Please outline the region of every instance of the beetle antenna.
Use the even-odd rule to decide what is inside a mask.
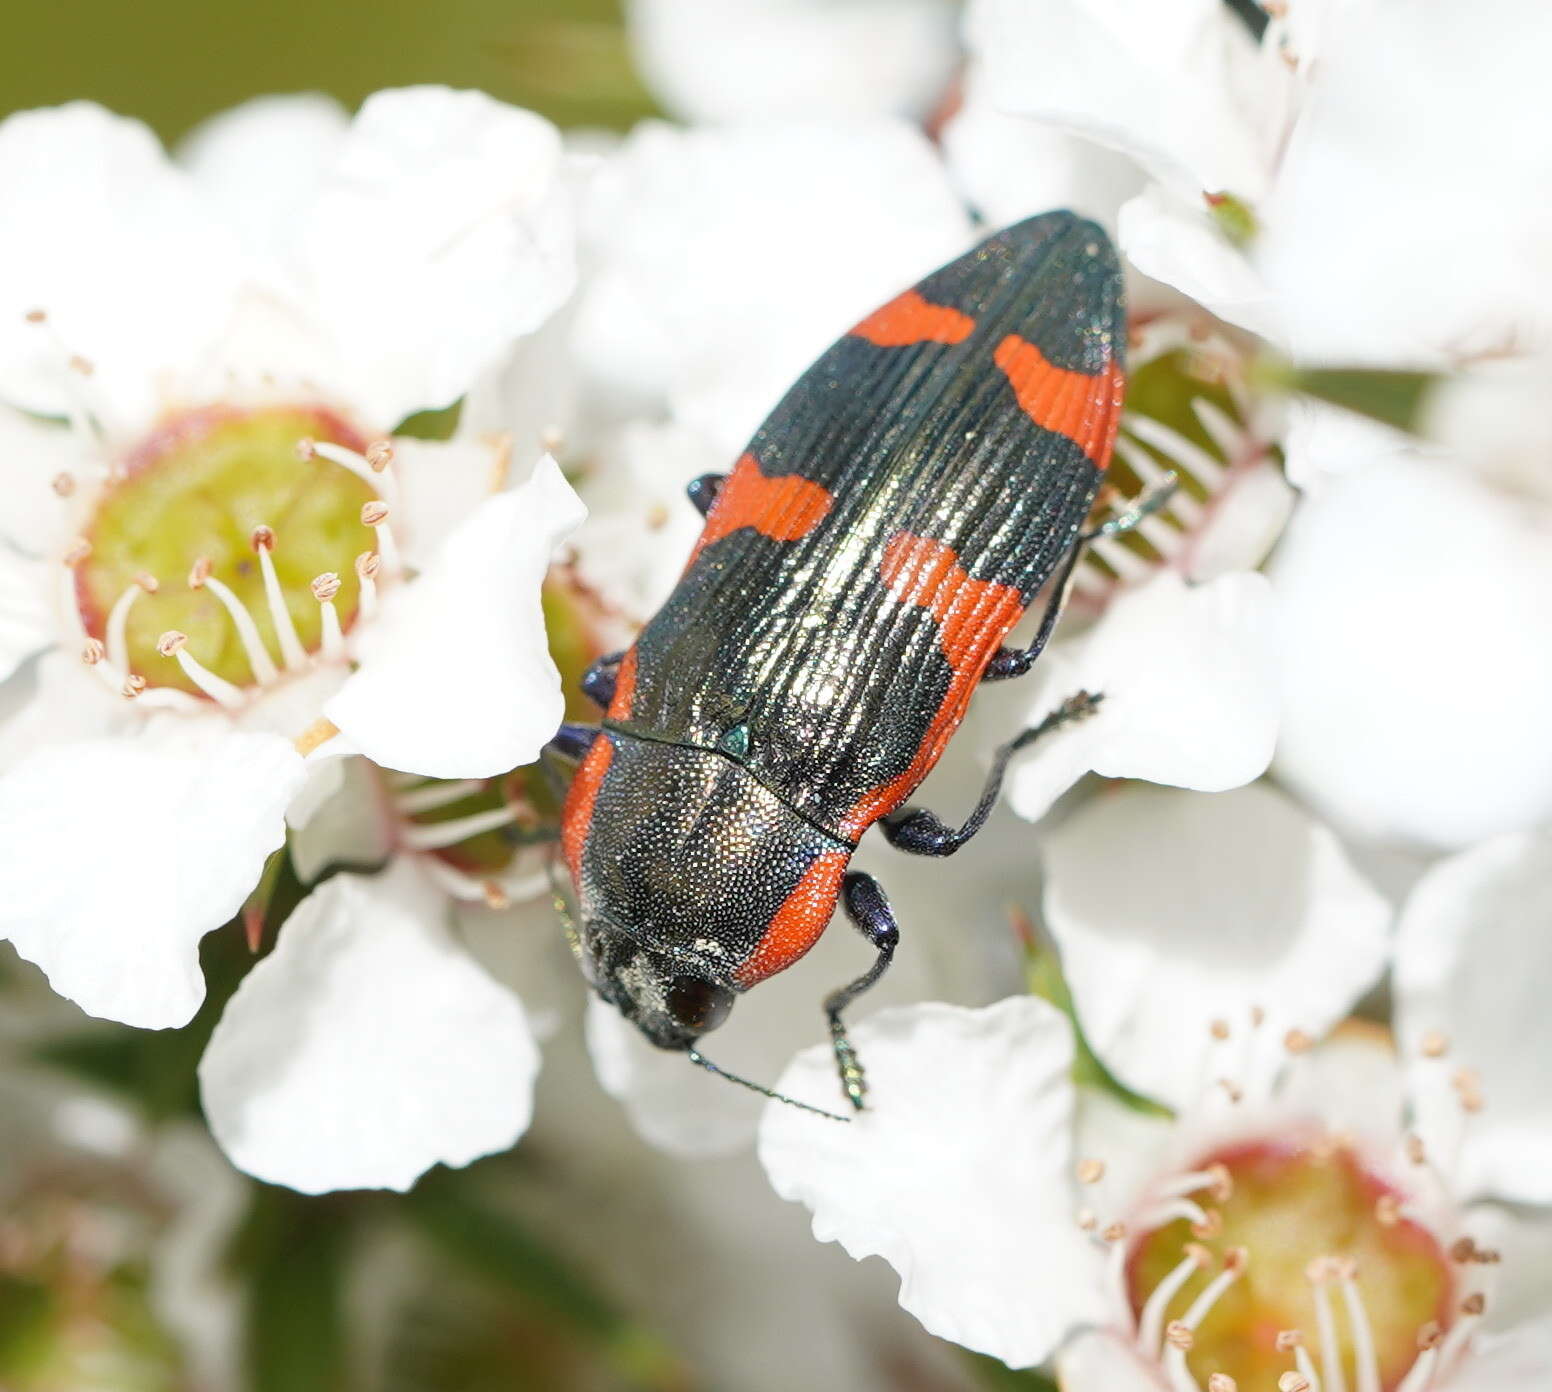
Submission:
[[[787,1096],[720,1067],[693,1048],[689,1048],[686,1053],[691,1062],[718,1076],[769,1098],[831,1120],[843,1123],[850,1123],[850,1117],[834,1113]]]

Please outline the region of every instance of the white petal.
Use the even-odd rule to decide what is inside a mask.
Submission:
[[[365,103],[345,139],[326,185],[298,230],[297,255],[306,286],[358,378],[354,396],[372,420],[389,427],[415,410],[449,405],[520,336],[538,327],[570,294],[574,279],[572,229],[561,173],[560,137],[548,121],[477,93],[422,87],[377,93]]]
[[[63,107],[20,113],[0,123],[0,184],[7,192],[0,209],[0,397],[41,413],[64,414],[69,398],[69,354],[89,360],[94,370],[79,386],[110,418],[122,425],[150,424],[167,374],[197,362],[225,318],[237,286],[238,254],[234,240],[183,173],[170,166],[151,132],[138,122],[117,117],[97,106],[78,102]],[[52,329],[27,323],[23,317],[35,308],[47,311]]]
[[[33,557],[63,552],[74,509],[54,491],[54,479],[67,473],[80,478],[85,460],[79,437],[61,423],[41,420],[0,405],[0,497],[5,501],[0,513],[0,540]]]
[[[284,840],[283,810],[303,780],[303,762],[289,743],[275,736],[235,732],[216,722],[182,722],[134,737],[78,741],[38,751],[0,778],[0,880],[7,888],[0,906],[0,933],[46,972],[54,989],[91,1014],[147,1028],[179,1026],[193,1016],[205,994],[198,956],[198,940],[233,916],[257,881],[265,859]]]
[[[1250,198],[1260,197],[1271,158],[1263,112],[1244,108],[1240,79],[1255,62],[1255,45],[1239,19],[1215,0],[1048,0],[974,0],[967,22],[967,42],[986,68],[989,100],[1006,112],[1043,121],[1129,155],[1188,196],[1225,189]],[[1283,78],[1273,70],[1253,94],[1266,107],[1278,109]]]
[[[0,687],[0,774],[47,746],[138,730],[145,714],[106,686],[82,664],[79,653],[54,648]]]
[[[956,59],[954,8],[943,0],[756,0],[730,6],[724,0],[631,0],[626,11],[635,58],[649,87],[669,111],[688,122],[868,114],[925,115],[947,87]]]
[[[1054,208],[1065,207],[1097,220],[1113,231],[1120,207],[1143,187],[1143,176],[1134,163],[1126,157],[1054,127],[1001,112],[986,98],[979,68],[971,68],[965,102],[941,133],[944,155],[966,197],[991,226],[1002,226]]]
[[[180,143],[175,155],[207,197],[257,254],[275,258],[294,238],[296,229],[338,154],[350,121],[335,99],[318,93],[258,97],[204,121]]]
[[[1158,1364],[1144,1365],[1132,1343],[1118,1331],[1103,1330],[1083,1334],[1059,1352],[1056,1363],[1062,1392],[1160,1392]]]
[[[1275,456],[1267,452],[1252,460],[1233,466],[1220,491],[1214,497],[1210,514],[1179,561],[1187,577],[1197,584],[1232,572],[1254,570],[1265,561],[1285,528],[1298,497]]]
[[[393,829],[386,809],[382,774],[362,758],[345,757],[309,764],[308,783],[286,814],[290,830],[289,853],[298,877],[305,886],[314,883],[329,867],[346,866],[365,871],[386,862],[391,854]]]
[[[1205,208],[1156,184],[1121,207],[1118,223],[1118,245],[1132,264],[1146,275],[1175,288],[1226,321],[1271,339],[1278,336],[1279,322],[1274,299],[1250,261],[1215,227]]]
[[[1413,1102],[1427,1131],[1452,1148],[1464,1120],[1448,1078],[1460,1067],[1479,1072],[1486,1107],[1466,1120],[1459,1181],[1468,1192],[1487,1192],[1527,1202],[1552,1203],[1552,1098],[1547,1085],[1547,1060],[1552,1057],[1552,1014],[1547,1010],[1546,989],[1552,978],[1552,833],[1501,837],[1441,862],[1424,876],[1403,908],[1396,946],[1395,988],[1398,1025],[1407,1056]],[[1450,1040],[1448,1057],[1436,1061],[1419,1056],[1420,1037],[1433,1029]]]
[[[978,1012],[941,1004],[886,1010],[855,1027],[852,1038],[869,1073],[869,1110],[844,1125],[772,1103],[762,1117],[758,1154],[777,1193],[811,1208],[816,1239],[840,1242],[854,1258],[880,1254],[901,1276],[901,1304],[931,1332],[1021,1367],[1042,1362],[1074,1326],[1103,1315],[1102,1257],[1077,1230],[1069,1187],[1073,1104],[1071,1031],[1057,1010],[1033,997],[1015,997]],[[778,1083],[778,1090],[820,1106],[835,1106],[835,1065],[828,1046],[800,1053]]]
[[[386,596],[380,615],[363,631],[358,650],[361,667],[324,709],[356,749],[383,766],[443,778],[491,776],[532,761],[561,722],[563,702],[558,674],[548,654],[539,589],[555,545],[581,522],[584,510],[554,461],[545,456],[524,486],[488,500],[450,535],[438,556],[421,576]]]
[[[472,439],[459,439],[437,442],[401,437],[393,441],[395,456],[393,467],[399,481],[400,501],[395,511],[403,517],[401,551],[410,566],[424,570],[460,523],[483,502],[508,484],[498,474],[502,451],[488,442]]]
[[[755,1095],[739,1096],[691,1064],[683,1053],[656,1049],[613,1007],[593,997],[588,1003],[585,1022],[587,1046],[602,1088],[627,1106],[632,1123],[645,1140],[669,1154],[689,1157],[731,1155],[749,1145],[759,1104]],[[720,1058],[720,1052],[708,1044],[708,1051]]]
[[[1540,63],[1552,39],[1552,11],[1516,0],[1484,0],[1483,5],[1418,7],[1400,24],[1390,4],[1345,5],[1323,49],[1314,91],[1284,163],[1275,198],[1267,208],[1259,258],[1288,315],[1296,349],[1305,360],[1403,365],[1454,360],[1545,333],[1552,301],[1545,251],[1552,237],[1552,206],[1542,194],[1552,176],[1552,124]]]
[[[1278,603],[1283,715],[1277,762],[1278,773],[1333,821],[1361,836],[1453,848],[1552,818],[1552,655],[1552,522],[1522,502],[1502,497],[1455,469],[1411,457],[1382,460],[1335,480],[1299,509],[1270,565]]]
[[[1058,944],[1083,1028],[1095,1051],[1128,1086],[1178,1108],[1199,1100],[1205,1083],[1226,1076],[1246,1086],[1263,1087],[1286,1029],[1298,1027],[1318,1037],[1343,1016],[1384,967],[1390,910],[1383,898],[1354,872],[1333,835],[1281,794],[1261,783],[1213,796],[1133,786],[1093,800],[1047,836],[1045,917]],[[1262,1033],[1272,1044],[1249,1059],[1245,1025],[1257,1005],[1267,1013]],[[1209,1026],[1218,1018],[1231,1024],[1233,1048],[1213,1059]]]
[[[585,224],[599,264],[579,307],[576,351],[594,381],[611,392],[649,403],[670,400],[680,420],[698,427],[731,459],[797,375],[837,336],[877,306],[963,249],[971,237],[967,217],[929,141],[903,122],[880,119],[699,128],[682,132],[653,122],[636,129],[590,187]]]
[[[1385,1027],[1360,1018],[1345,1019],[1309,1053],[1291,1059],[1275,1095],[1279,1107],[1296,1116],[1318,1118],[1330,1132],[1368,1138],[1375,1153],[1393,1152],[1399,1137],[1405,1099],[1403,1074],[1393,1038]]]
[[[31,655],[53,644],[56,639],[55,627],[48,603],[47,568],[40,562],[26,560],[10,552],[0,543],[0,682],[5,681]]]
[[[1272,755],[1278,720],[1271,637],[1271,595],[1264,577],[1250,572],[1225,575],[1200,586],[1189,586],[1178,574],[1163,572],[1119,597],[1092,631],[1056,652],[1063,659],[1036,667],[1036,692],[1025,724],[1032,725],[1080,689],[1104,695],[1096,714],[1054,733],[1011,774],[1009,800],[1021,816],[1038,819],[1084,770],[1208,791],[1238,787],[1263,773]]]
[[[436,1162],[457,1166],[513,1145],[528,1127],[539,1056],[519,1000],[489,978],[447,932],[441,896],[402,861],[382,876],[336,875],[302,902],[285,923],[274,951],[247,974],[212,1037],[199,1070],[203,1105],[214,1136],[235,1165],[258,1178],[309,1193],[352,1188],[407,1189]]]
[[[496,980],[521,997],[535,1038],[545,1042],[575,1016],[584,998],[584,985],[549,898],[545,896],[495,911],[482,903],[459,902],[451,906],[458,936],[473,958]]]
[[[1288,404],[1287,422],[1282,437],[1287,477],[1293,485],[1311,496],[1319,492],[1332,477],[1373,463],[1378,460],[1410,454],[1417,448],[1415,438],[1357,413],[1306,397],[1293,397]]]
[[[1530,497],[1542,505],[1552,505],[1552,415],[1544,407],[1552,392],[1552,352],[1475,363],[1470,371],[1444,378],[1425,402],[1424,432],[1503,490]]]
[[[1525,1392],[1531,1388],[1547,1386],[1552,1380],[1552,1316],[1543,1316],[1502,1333],[1483,1336],[1477,1340],[1458,1374],[1447,1384],[1447,1392]]]

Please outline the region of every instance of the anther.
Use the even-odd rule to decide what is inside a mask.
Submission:
[[[95,638],[88,638],[82,650],[81,659],[85,665],[94,666],[102,662],[106,655],[106,647],[101,641]]]
[[[1164,1338],[1169,1345],[1183,1351],[1189,1351],[1194,1343],[1194,1336],[1192,1331],[1183,1321],[1175,1320],[1167,1324],[1164,1333]]]
[[[1309,1392],[1311,1385],[1308,1379],[1298,1372],[1289,1369],[1279,1376],[1277,1385],[1279,1392]]]
[[[1461,1108],[1470,1115],[1480,1112],[1484,1105],[1480,1076],[1476,1070],[1468,1068],[1458,1069],[1451,1079],[1451,1086],[1455,1089]]]
[[[299,461],[308,462],[316,458],[318,453],[315,441],[308,437],[301,437],[295,445],[295,454]]]
[[[1209,1392],[1237,1392],[1237,1383],[1233,1378],[1220,1372],[1210,1375],[1207,1386]]]
[[[362,524],[375,528],[377,544],[376,549],[389,575],[398,574],[399,560],[396,542],[391,528],[388,523],[389,506],[379,499],[363,505],[361,512]]]
[[[1265,1009],[1258,1005],[1253,1005],[1251,1009],[1250,1016],[1251,1024],[1253,1029],[1258,1029],[1264,1024],[1266,1017]]]
[[[341,587],[340,577],[334,572],[324,572],[314,578],[310,583],[311,592],[320,603],[321,629],[321,647],[325,656],[331,659],[341,659],[346,655],[340,621],[336,607],[333,602]]]
[[[380,559],[376,552],[366,550],[357,556],[354,563],[359,582],[358,608],[363,619],[369,620],[376,614],[376,601],[377,597],[375,580],[380,568]]]
[[[368,464],[374,472],[380,473],[392,463],[395,457],[394,448],[388,440],[377,440],[366,448],[364,456]]]
[[[1227,1040],[1230,1036],[1230,1026],[1227,1020],[1219,1018],[1212,1021],[1209,1026],[1209,1033],[1213,1039],[1221,1042]]]
[[[1278,1332],[1275,1338],[1274,1345],[1276,1351],[1285,1353],[1290,1352],[1303,1344],[1304,1337],[1301,1330],[1296,1329],[1286,1329]]]
[[[509,907],[511,901],[505,890],[495,881],[491,879],[486,879],[480,883],[484,901],[488,908],[494,911],[500,911]]]
[[[1426,1161],[1426,1151],[1422,1138],[1414,1133],[1406,1136],[1404,1143],[1404,1147],[1407,1158],[1415,1165],[1423,1165]]]
[[[1481,1316],[1485,1310],[1485,1295],[1480,1292],[1474,1292],[1466,1297],[1461,1303],[1460,1308],[1462,1314],[1468,1316]]]
[[[388,505],[380,500],[372,500],[361,507],[360,519],[363,525],[376,527],[387,519],[389,512]]]
[[[1213,1257],[1208,1248],[1199,1243],[1192,1242],[1184,1244],[1182,1249],[1186,1258],[1195,1264],[1199,1269],[1206,1270],[1213,1264]]]
[[[1103,1240],[1109,1243],[1116,1243],[1124,1240],[1127,1232],[1125,1225],[1119,1222],[1113,1222],[1105,1227],[1100,1234]]]
[[[1249,1251],[1247,1247],[1238,1246],[1228,1249],[1224,1256],[1224,1270],[1237,1275],[1241,1273],[1247,1268],[1249,1261]]]
[[[67,567],[75,568],[89,558],[92,553],[92,546],[89,540],[82,538],[75,541],[63,556],[63,562]]]
[[[250,535],[250,544],[256,553],[264,554],[273,550],[275,543],[275,533],[269,526],[261,524],[254,527]]]
[[[34,308],[26,312],[24,316],[25,321],[29,324],[36,325],[41,325],[47,321],[47,315],[46,311],[40,308]]]
[[[564,447],[564,433],[559,425],[553,424],[542,429],[539,438],[540,447],[546,453],[557,456]]]
[[[1098,1220],[1097,1215],[1093,1209],[1085,1207],[1078,1210],[1076,1216],[1076,1224],[1081,1231],[1088,1232],[1094,1232],[1098,1226]]]
[[[1447,1037],[1441,1032],[1437,1030],[1428,1030],[1422,1037],[1418,1046],[1423,1057],[1436,1059],[1445,1055],[1449,1046]]]
[[[1311,1051],[1314,1045],[1313,1037],[1302,1029],[1292,1028],[1286,1032],[1283,1042],[1284,1049],[1291,1055],[1302,1055]]]
[[[229,709],[239,708],[243,702],[242,690],[208,669],[187,651],[188,635],[176,630],[168,630],[161,635],[157,643],[157,649],[163,656],[175,658],[186,676],[204,693],[219,704]]]
[[[1472,1261],[1476,1251],[1476,1246],[1473,1238],[1468,1235],[1458,1239],[1450,1246],[1449,1253],[1451,1259],[1457,1263],[1464,1264]]]
[[[1229,1078],[1218,1079],[1218,1085],[1224,1092],[1229,1102],[1235,1106],[1243,1100],[1243,1090]]]
[[[1212,1240],[1221,1235],[1223,1228],[1223,1219],[1220,1209],[1209,1208],[1205,1210],[1203,1220],[1193,1223],[1190,1230],[1196,1238],[1206,1241]]]
[[[133,673],[127,676],[121,689],[121,693],[125,698],[132,699],[139,696],[147,687],[147,680],[143,676]]]
[[[207,556],[201,556],[196,559],[190,570],[187,583],[190,589],[198,590],[204,586],[212,573],[213,565],[211,558]]]
[[[157,650],[163,657],[171,657],[188,643],[188,638],[185,633],[175,630],[168,630],[161,634],[157,642]]]
[[[337,573],[329,572],[323,572],[314,578],[310,583],[310,588],[314,598],[321,602],[329,601],[335,598],[341,587],[341,580]]]
[[[92,376],[95,370],[94,365],[91,361],[80,355],[72,355],[68,361],[68,367],[79,375],[86,377]]]
[[[68,472],[59,472],[51,481],[52,491],[61,498],[69,498],[76,492],[76,481],[73,475]]]
[[[1437,1347],[1443,1340],[1443,1331],[1438,1321],[1430,1320],[1419,1329],[1416,1340],[1417,1347],[1421,1352]]]
[[[1091,1185],[1099,1182],[1104,1176],[1106,1168],[1102,1160],[1095,1158],[1084,1158],[1079,1161],[1076,1168],[1076,1176],[1079,1182],[1086,1185]]]
[[[134,584],[143,592],[147,594],[156,594],[159,588],[159,582],[155,576],[147,572],[141,572],[134,577]]]
[[[1394,1194],[1386,1193],[1380,1195],[1375,1204],[1374,1211],[1376,1221],[1383,1227],[1395,1227],[1399,1221],[1401,1207],[1399,1198]]]
[[[1221,1204],[1229,1201],[1233,1193],[1233,1179],[1227,1165],[1222,1162],[1213,1162],[1206,1167],[1206,1173],[1210,1178],[1210,1193],[1213,1199]]]

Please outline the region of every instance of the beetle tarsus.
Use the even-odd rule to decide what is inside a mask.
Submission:
[[[1159,483],[1140,498],[1129,508],[1082,535],[1079,541],[1086,543],[1104,537],[1120,536],[1135,529],[1142,521],[1167,507],[1179,487],[1178,476],[1171,470]]]
[[[892,846],[911,854],[945,856],[953,854],[982,829],[996,804],[1007,767],[1013,756],[1055,730],[1093,714],[1103,699],[1103,694],[1080,691],[1064,701],[1038,724],[1022,732],[998,750],[979,801],[966,822],[955,831],[928,809],[908,807],[880,819],[884,834]]]
[[[719,495],[727,476],[723,473],[710,472],[701,475],[692,480],[686,486],[686,492],[689,499],[703,517],[709,514]]]
[[[876,983],[888,968],[899,941],[899,931],[883,889],[873,877],[863,872],[849,872],[843,880],[842,901],[848,917],[878,954],[869,971],[825,998],[824,1009],[828,1019],[839,1077],[843,1092],[856,1112],[863,1110],[867,1089],[865,1071],[845,1028],[842,1013],[857,997]]]
[[[618,673],[625,653],[621,651],[605,655],[596,660],[583,675],[579,684],[581,692],[601,708],[607,709],[613,700]]]
[[[586,755],[600,731],[598,727],[567,722],[562,724],[548,743],[554,751],[567,758],[579,760]]]

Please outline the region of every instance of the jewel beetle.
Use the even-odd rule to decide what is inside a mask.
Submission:
[[[803,957],[841,906],[877,954],[871,968],[824,1000],[844,1093],[860,1109],[867,1088],[841,1013],[888,968],[900,933],[881,885],[848,865],[858,841],[874,822],[903,851],[947,856],[977,832],[992,810],[1009,757],[1055,724],[1087,713],[1098,699],[1081,694],[1000,749],[979,804],[958,829],[905,802],[941,756],[979,682],[1026,674],[1052,630],[1113,445],[1124,397],[1125,314],[1120,264],[1103,229],[1066,211],[1042,214],[997,233],[864,318],[797,379],[726,475],[704,475],[689,486],[705,525],[674,591],[628,650],[602,659],[583,677],[583,690],[605,709],[601,727],[563,726],[554,747],[579,761],[563,809],[560,842],[580,907],[572,943],[593,987],[656,1044],[720,1073],[696,1045],[726,1018],[738,995]],[[1033,642],[1017,648],[1003,641],[1048,583],[1052,591]]]

